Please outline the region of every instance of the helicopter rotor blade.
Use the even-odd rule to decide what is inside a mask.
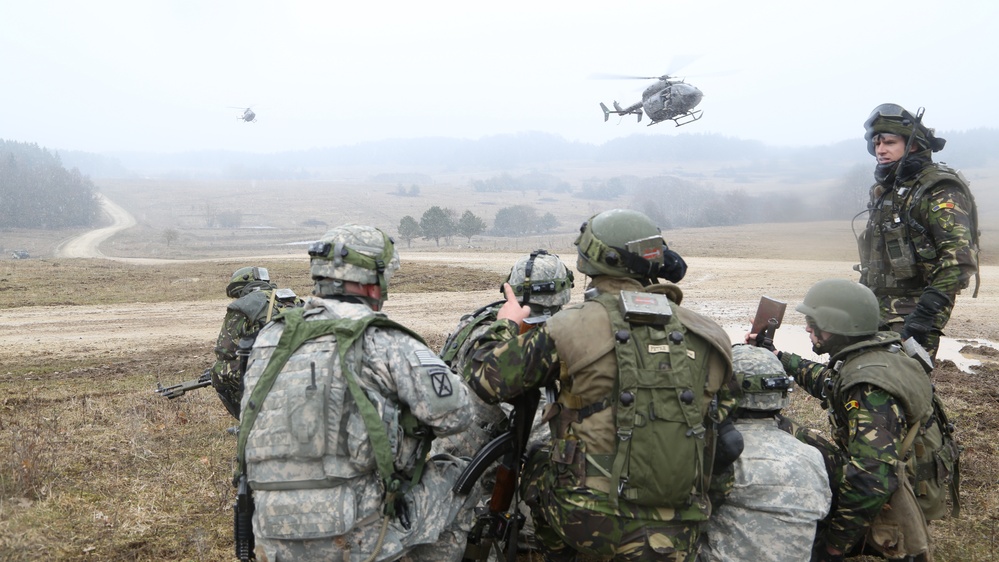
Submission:
[[[591,75],[591,79],[631,79],[652,80],[661,79],[657,76],[641,76],[627,75],[607,73],[595,73]]]

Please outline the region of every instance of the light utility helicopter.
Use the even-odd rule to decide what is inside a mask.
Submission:
[[[645,89],[642,95],[642,100],[627,107],[622,107],[617,101],[613,102],[613,110],[609,109],[604,103],[600,103],[606,122],[611,114],[624,115],[636,114],[639,123],[645,113],[651,121],[648,126],[667,120],[672,120],[677,127],[701,119],[702,110],[693,110],[701,101],[703,94],[699,89],[679,79],[666,75],[658,77],[614,76],[618,78],[654,80],[657,81]]]
[[[244,109],[243,114],[237,117],[237,120],[241,120],[247,122],[256,122],[256,115],[254,111],[249,107],[245,108],[229,106],[234,109]]]

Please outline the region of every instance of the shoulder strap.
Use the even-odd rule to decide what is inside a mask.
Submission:
[[[401,487],[401,482],[394,475],[394,466],[389,439],[384,425],[375,408],[357,381],[353,366],[345,360],[346,353],[363,334],[368,326],[375,325],[399,329],[423,342],[421,336],[380,314],[373,314],[360,319],[337,318],[330,320],[304,321],[302,308],[295,308],[281,313],[276,319],[284,321],[285,327],[273,354],[251,395],[248,404],[241,417],[237,452],[238,464],[236,478],[245,473],[246,466],[245,455],[246,442],[261,406],[273,386],[279,373],[293,353],[307,341],[326,335],[335,334],[337,338],[337,349],[342,371],[347,381],[351,395],[359,409],[373,447],[379,473],[386,487],[386,514],[394,517],[394,497]],[[422,471],[427,455],[423,454],[413,475],[418,478]],[[420,451],[425,453],[427,447],[423,446]],[[432,438],[429,431],[426,439]]]

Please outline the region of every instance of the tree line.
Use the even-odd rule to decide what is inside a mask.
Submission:
[[[497,212],[492,228],[488,229],[485,220],[469,210],[465,210],[460,216],[455,209],[437,206],[432,206],[424,212],[419,220],[410,215],[403,217],[398,227],[398,236],[410,246],[414,239],[433,240],[438,247],[443,239],[446,246],[451,244],[455,236],[461,236],[471,243],[471,238],[489,231],[492,235],[512,237],[550,232],[561,224],[551,212],[542,215],[530,205],[516,205],[501,209]]]
[[[100,216],[100,202],[96,187],[88,177],[82,175],[78,169],[66,170],[58,156],[34,144],[22,143],[0,139],[0,228],[33,228],[52,229],[95,225]]]

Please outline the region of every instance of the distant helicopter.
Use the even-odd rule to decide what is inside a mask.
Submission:
[[[245,108],[229,106],[234,109],[245,109],[242,115],[237,117],[238,120],[242,120],[246,122],[256,122],[256,115],[250,107]]]
[[[701,119],[702,110],[693,110],[701,101],[703,94],[699,89],[669,75],[657,77],[613,76],[617,78],[652,80],[657,81],[645,89],[642,95],[642,100],[627,107],[621,107],[617,101],[613,102],[614,110],[609,109],[604,103],[600,103],[605,122],[609,119],[610,114],[626,115],[633,114],[637,115],[637,121],[641,122],[643,113],[647,115],[651,121],[648,126],[667,120],[672,120],[677,127]]]

